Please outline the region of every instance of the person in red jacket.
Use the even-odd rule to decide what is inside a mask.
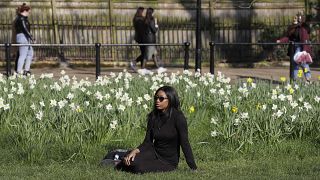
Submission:
[[[300,15],[298,15],[294,17],[294,19],[293,24],[288,27],[287,33],[285,37],[280,38],[277,42],[278,43],[286,43],[292,41],[290,42],[301,43],[309,43],[310,41],[309,36],[310,32],[310,28],[308,26],[305,21],[305,17]],[[294,68],[294,78],[295,80],[298,76],[298,72],[300,67],[302,68],[306,79],[309,82],[311,78],[311,74],[309,65],[306,63],[299,63],[299,64],[294,61],[293,60]],[[292,48],[293,47],[289,46],[288,51],[288,56],[291,56],[291,53],[295,54],[302,51],[306,51],[307,53],[311,54],[311,48],[309,44],[294,44],[293,52],[292,52]]]

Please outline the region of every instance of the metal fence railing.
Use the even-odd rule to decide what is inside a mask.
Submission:
[[[320,43],[298,43],[294,42],[284,43],[274,43],[276,42],[268,43],[227,43],[213,42],[213,41],[209,43],[210,47],[210,73],[214,74],[214,70],[215,68],[214,63],[215,65],[215,59],[217,55],[216,50],[216,49],[220,48],[224,46],[231,46],[229,45],[241,47],[246,46],[254,46],[252,45],[259,46],[281,46],[285,45],[285,46],[289,45],[289,48],[291,48],[290,52],[295,52],[294,49],[295,46],[293,45],[302,45],[306,44],[314,47],[318,47],[320,44]],[[289,75],[291,82],[294,78],[294,54],[292,53],[287,55],[289,55],[289,60],[290,64],[289,69]],[[288,47],[284,48],[281,49],[283,49],[287,52]],[[315,56],[314,59],[316,59]]]
[[[92,53],[90,55],[91,59],[95,62],[96,72],[96,78],[100,77],[101,71],[101,50],[112,47],[117,47],[130,48],[140,46],[144,46],[151,45],[159,47],[179,47],[183,52],[183,69],[189,69],[190,49],[190,42],[184,42],[186,43],[174,44],[102,44],[98,43],[92,44],[31,44],[34,48],[38,47],[45,48],[50,48],[54,49],[59,48],[55,52],[59,54],[54,54],[57,55],[64,52],[66,48],[85,48],[90,49]],[[210,49],[209,53],[210,55],[209,57],[210,73],[214,74],[216,60],[219,55],[217,50],[226,46],[233,46],[242,47],[255,46],[259,47],[266,46],[282,46],[283,51],[287,51],[288,47],[284,47],[290,45],[289,47],[294,48],[294,45],[298,44],[300,45],[307,44],[314,47],[319,47],[320,43],[296,43],[292,42],[288,43],[274,43],[276,42],[268,43],[229,43],[213,42],[213,41],[209,43]],[[12,58],[10,55],[13,47],[26,46],[26,45],[31,46],[28,44],[11,44],[8,43],[4,44],[0,44],[0,48],[5,48],[6,72],[7,76],[12,74]],[[294,66],[293,65],[294,60],[293,59],[293,54],[291,54],[289,59],[290,65],[290,72],[289,76],[292,81],[294,79],[293,70]],[[313,60],[317,60],[315,56]],[[294,52],[293,48],[291,52]],[[230,52],[231,54],[235,52]],[[200,66],[201,69],[201,63]]]
[[[8,76],[12,74],[12,63],[15,56],[12,56],[12,49],[22,46],[31,46],[35,49],[36,48],[43,48],[50,49],[50,53],[43,54],[40,56],[46,56],[46,58],[56,58],[56,60],[60,60],[66,61],[70,56],[75,57],[84,56],[80,54],[84,53],[86,57],[95,63],[96,71],[96,79],[101,73],[101,59],[105,59],[105,57],[101,56],[103,51],[107,51],[109,49],[113,47],[132,48],[138,48],[138,46],[155,46],[159,48],[157,49],[162,49],[162,47],[173,48],[178,48],[180,52],[179,57],[183,59],[183,69],[189,69],[190,46],[190,42],[184,42],[186,43],[166,44],[103,44],[99,43],[91,44],[12,44],[8,43],[4,44],[0,44],[0,49],[3,48],[5,53],[6,73]],[[81,48],[82,49],[86,49],[88,51],[81,52]],[[80,51],[74,51],[77,47]],[[124,55],[128,56],[125,51]],[[170,63],[175,63],[174,61]],[[137,57],[138,55],[134,56]]]

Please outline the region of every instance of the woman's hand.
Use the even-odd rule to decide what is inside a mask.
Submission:
[[[140,153],[140,150],[139,149],[135,149],[131,151],[124,159],[124,163],[128,166],[132,163],[130,162],[135,160],[134,159],[136,155],[136,154]]]

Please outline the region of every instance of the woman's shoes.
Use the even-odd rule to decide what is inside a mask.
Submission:
[[[30,76],[31,75],[31,71],[24,71],[23,74],[25,76]]]

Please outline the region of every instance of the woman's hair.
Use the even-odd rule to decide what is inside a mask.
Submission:
[[[149,22],[154,19],[153,15],[154,11],[154,9],[149,7],[146,12],[145,23],[147,24],[151,23]]]
[[[134,17],[139,17],[143,16],[144,7],[138,7]]]
[[[168,99],[168,107],[165,113],[168,115],[169,119],[171,118],[172,110],[175,110],[180,111],[180,103],[178,95],[176,91],[173,87],[169,86],[162,86],[155,92],[154,96],[156,96],[159,91],[163,91],[166,95]],[[154,106],[152,111],[148,114],[148,119],[154,119],[156,118],[160,111],[156,108],[156,102],[154,102]]]
[[[32,8],[29,6],[25,4],[27,3],[24,3],[16,9],[16,13],[19,14],[25,11],[28,11]]]
[[[180,110],[180,103],[178,95],[176,91],[173,87],[169,86],[164,86],[160,87],[155,93],[155,97],[159,91],[163,91],[166,95],[168,99],[168,109],[167,109],[168,111],[172,109]],[[156,110],[156,105],[154,101],[154,110]]]

